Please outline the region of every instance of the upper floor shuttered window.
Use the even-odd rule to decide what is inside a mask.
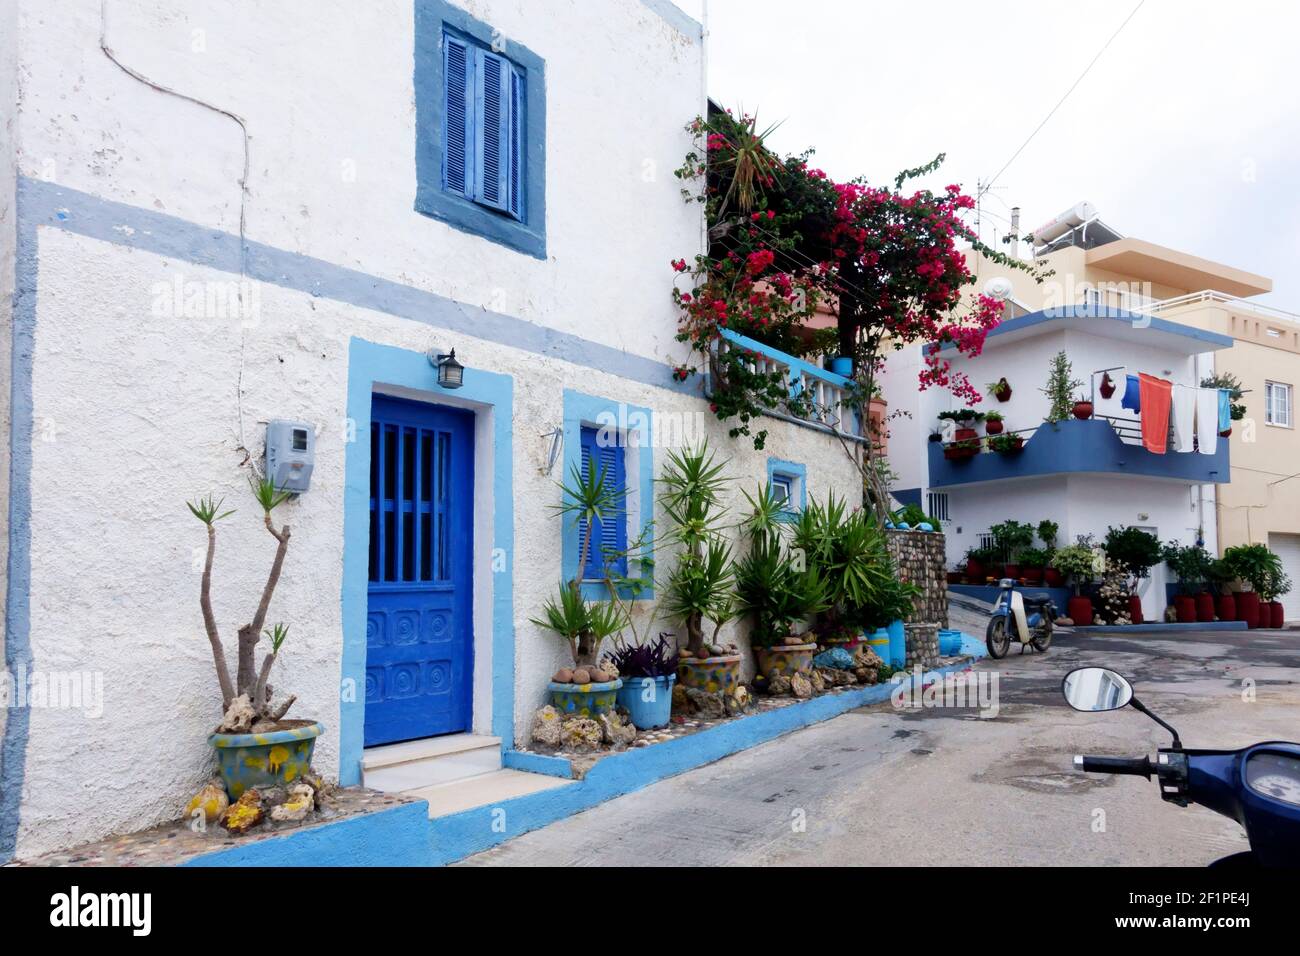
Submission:
[[[526,101],[526,74],[520,67],[492,49],[454,31],[446,30],[443,35],[443,65],[444,77],[442,185],[446,191],[521,221],[525,218],[524,114]]]

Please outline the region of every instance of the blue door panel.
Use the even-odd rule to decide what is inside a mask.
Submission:
[[[371,410],[370,541],[364,744],[368,746],[468,730],[471,724],[473,647],[471,622],[473,435],[470,412],[375,394]]]

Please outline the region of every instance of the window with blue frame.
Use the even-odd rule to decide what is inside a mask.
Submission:
[[[792,520],[796,514],[805,508],[807,495],[806,482],[807,469],[803,464],[770,458],[767,464],[768,480],[773,498],[782,506],[782,520]]]
[[[544,62],[532,52],[443,0],[416,0],[416,211],[539,258],[545,258],[544,205],[545,107]]]
[[[593,519],[587,560],[582,576],[584,580],[604,580],[607,568],[616,575],[626,576],[628,568],[627,508],[625,495],[619,499],[616,510],[604,518]],[[607,431],[584,425],[581,429],[581,468],[585,481],[594,476],[602,476],[606,488],[626,489],[627,485],[626,470],[626,457],[622,434],[617,444],[597,439]],[[578,545],[580,555],[583,542],[587,540],[587,521],[580,517],[577,523]]]

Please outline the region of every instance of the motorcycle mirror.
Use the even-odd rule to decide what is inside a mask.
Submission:
[[[1074,670],[1068,673],[1062,681],[1062,692],[1068,704],[1074,709],[1085,712],[1102,712],[1116,710],[1128,705],[1133,700],[1133,689],[1128,680],[1118,673],[1104,668],[1089,667]]]

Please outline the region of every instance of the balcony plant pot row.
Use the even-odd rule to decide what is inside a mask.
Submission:
[[[1024,437],[1017,434],[1000,434],[986,440],[990,450],[1002,455],[1007,456],[1018,454],[1023,450],[1025,443]]]

